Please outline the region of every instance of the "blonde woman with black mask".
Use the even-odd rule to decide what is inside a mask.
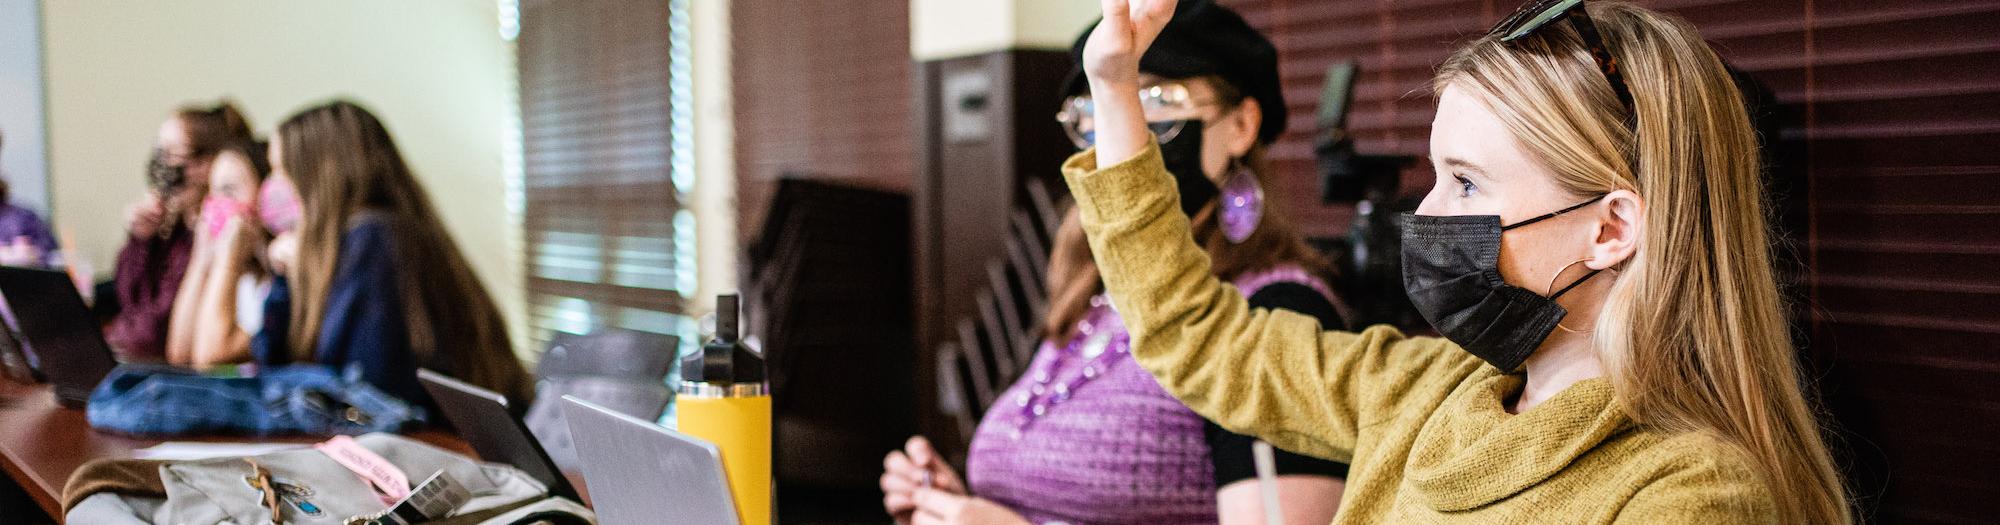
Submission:
[[[1234,431],[1264,437],[1280,447],[1352,464],[1340,523],[1851,523],[1843,486],[1802,388],[1774,280],[1757,177],[1759,156],[1741,98],[1718,59],[1692,27],[1677,19],[1626,4],[1538,0],[1447,59],[1434,81],[1439,105],[1430,141],[1437,183],[1404,226],[1404,280],[1413,302],[1444,338],[1411,338],[1385,326],[1356,333],[1323,330],[1312,319],[1288,312],[1253,309],[1211,274],[1207,256],[1189,241],[1188,225],[1135,98],[1138,58],[1175,8],[1171,0],[1102,0],[1105,17],[1084,53],[1098,121],[1097,146],[1064,166],[1109,295],[1132,331],[1135,358],[1191,409]]]

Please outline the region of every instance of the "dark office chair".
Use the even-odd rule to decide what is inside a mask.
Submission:
[[[1028,198],[1028,204],[1033,213],[1041,232],[1040,244],[1047,246],[1053,238],[1061,223],[1063,212],[1047,187],[1042,181],[1030,179],[1024,184]]]
[[[982,291],[976,299],[978,310],[977,320],[982,332],[986,337],[989,347],[984,350],[990,353],[1000,380],[997,384],[1007,384],[1013,378],[1024,372],[1027,362],[1016,350],[1018,344],[1024,335],[1014,331],[1005,326],[999,314],[995,298],[989,291]]]
[[[1012,352],[1015,359],[1024,368],[1031,359],[1037,339],[1032,320],[1039,317],[1025,307],[1025,293],[1016,287],[1009,277],[1004,265],[997,261],[987,265],[989,285],[1002,328],[1012,335]]]
[[[914,357],[921,351],[915,345],[910,201],[907,195],[828,182],[825,176],[779,179],[756,239],[746,246],[743,295],[745,333],[757,336],[766,356],[773,407],[774,442],[773,471],[781,497],[779,515],[802,516],[789,510],[812,509],[814,500],[839,500],[875,489],[883,452],[897,447],[917,431]]]
[[[978,401],[977,405],[983,413],[984,407],[990,406],[1004,385],[1000,376],[994,372],[994,366],[991,362],[992,353],[985,349],[984,337],[979,332],[979,327],[970,319],[961,319],[957,326],[959,341],[955,344],[966,368],[966,373]]]
[[[1029,258],[1029,262],[1037,268],[1046,268],[1049,262],[1051,246],[1055,230],[1048,230],[1048,234],[1045,238],[1027,212],[1017,210],[1010,221],[1009,246],[1019,246]]]
[[[1047,186],[1039,181],[1026,181],[1022,190],[1026,198],[1009,216],[1003,256],[986,263],[986,287],[975,294],[973,310],[954,325],[957,340],[944,342],[937,347],[939,410],[959,422],[964,440],[971,438],[971,428],[993,404],[996,396],[1026,372],[1040,344],[1040,327],[1048,309],[1046,282],[1052,242],[1060,227],[1062,212]]]
[[[955,344],[948,342],[941,345],[936,351],[938,396],[940,411],[954,420],[960,436],[971,436],[975,431],[977,423],[984,408],[976,392],[971,389],[972,382],[963,355]]]
[[[1007,251],[1008,268],[1011,278],[1022,291],[1023,306],[1027,307],[1033,314],[1023,318],[1037,320],[1029,324],[1037,324],[1047,309],[1046,266],[1034,266],[1020,247],[1010,241]]]

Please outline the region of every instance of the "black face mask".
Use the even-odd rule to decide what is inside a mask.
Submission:
[[[1597,269],[1547,297],[1503,281],[1498,268],[1502,232],[1552,218],[1598,201],[1601,196],[1555,212],[1504,226],[1495,215],[1449,216],[1402,214],[1402,257],[1404,285],[1413,305],[1444,337],[1504,372],[1516,371],[1568,313],[1554,300],[1597,274]]]
[[[185,164],[169,164],[164,158],[164,154],[157,152],[148,161],[147,171],[149,187],[157,194],[163,196],[172,195],[186,183]]]
[[[1187,120],[1182,122],[1180,130],[1174,138],[1160,145],[1165,168],[1173,175],[1179,192],[1181,207],[1184,213],[1191,217],[1203,206],[1220,195],[1220,189],[1206,174],[1201,158],[1203,129],[1201,120]]]

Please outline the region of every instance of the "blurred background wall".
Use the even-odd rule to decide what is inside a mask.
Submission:
[[[4,134],[4,146],[0,146],[0,175],[9,185],[9,202],[47,217],[48,207],[46,143],[44,139],[44,103],[42,79],[43,68],[39,8],[39,3],[24,1],[0,2],[0,134]]]

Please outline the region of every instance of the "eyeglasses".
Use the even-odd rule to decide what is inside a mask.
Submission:
[[[1142,88],[1139,92],[1142,111],[1148,121],[1147,125],[1161,144],[1172,140],[1184,129],[1187,120],[1199,118],[1196,110],[1214,102],[1195,100],[1187,86],[1180,82],[1164,82]],[[1065,100],[1056,117],[1067,135],[1079,149],[1087,149],[1095,143],[1094,102],[1088,94],[1073,96]]]
[[[1568,20],[1579,34],[1593,59],[1630,115],[1634,109],[1633,99],[1628,86],[1624,80],[1616,57],[1610,54],[1602,38],[1584,6],[1584,0],[1531,0],[1514,13],[1497,24],[1489,31],[1489,36],[1498,36],[1502,42],[1512,42],[1532,34],[1536,31],[1554,22]]]

